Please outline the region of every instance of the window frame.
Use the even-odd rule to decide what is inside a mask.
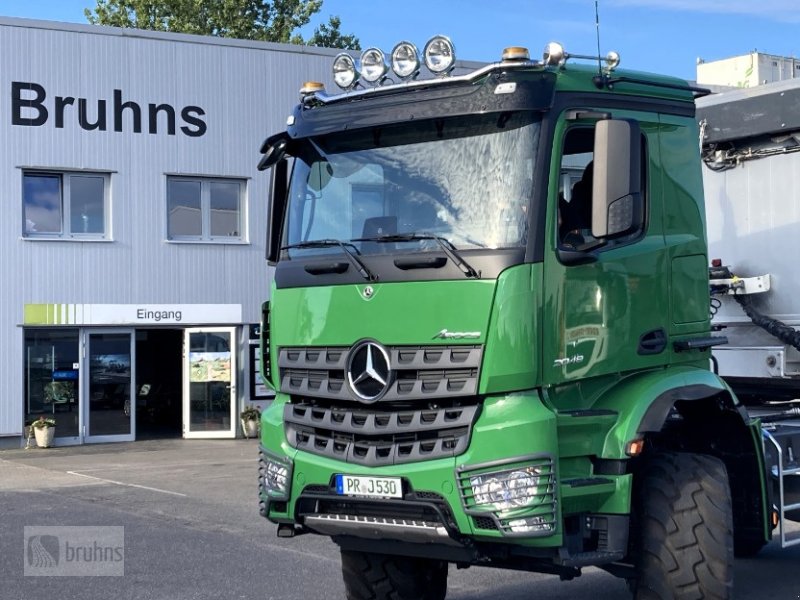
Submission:
[[[95,242],[113,242],[111,211],[112,207],[111,196],[111,171],[57,169],[57,168],[21,168],[21,193],[22,213],[21,234],[23,239],[27,240]],[[27,224],[28,220],[26,190],[26,177],[44,177],[57,178],[59,182],[60,210],[61,231],[29,231]],[[72,177],[100,178],[103,182],[103,219],[103,232],[94,233],[72,232]]]
[[[165,221],[164,235],[166,242],[180,244],[221,244],[244,245],[249,243],[247,234],[248,230],[247,208],[248,178],[244,177],[231,177],[177,174],[167,173],[165,177]],[[170,182],[177,182],[198,183],[200,187],[200,204],[201,230],[199,235],[175,235],[171,234],[170,209]],[[212,223],[211,214],[211,190],[212,184],[237,184],[239,188],[238,197],[238,231],[236,236],[220,235],[212,235],[211,230]]]

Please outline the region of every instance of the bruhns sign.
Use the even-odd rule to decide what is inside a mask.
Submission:
[[[100,99],[92,100],[70,96],[50,96],[43,85],[33,82],[14,81],[11,85],[12,125],[37,127],[45,125],[52,120],[56,128],[64,128],[67,122],[77,122],[82,129],[88,130],[141,133],[145,131],[150,134],[164,133],[176,136],[176,130],[189,137],[201,137],[207,132],[207,125],[203,118],[206,113],[201,107],[192,105],[177,108],[167,103],[155,103],[141,104],[125,98],[121,89],[114,89],[112,100]]]

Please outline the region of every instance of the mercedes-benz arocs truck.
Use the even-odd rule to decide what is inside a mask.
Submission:
[[[784,485],[797,471],[791,409],[768,410],[766,427],[713,369],[712,348],[725,343],[725,331],[711,330],[708,255],[695,97],[703,92],[679,79],[619,70],[617,54],[581,65],[558,44],[548,44],[543,60],[531,60],[526,48],[506,48],[500,61],[454,76],[452,43],[438,35],[420,53],[407,41],[397,45],[388,61],[378,48],[335,58],[334,79],[345,91],[329,96],[321,84],[307,83],[285,129],[264,141],[260,168],[273,170],[267,257],[275,272],[269,302],[264,304],[262,342],[264,377],[277,390],[275,400],[262,416],[259,480],[261,512],[285,538],[308,532],[329,536],[340,547],[347,598],[444,599],[449,565],[498,567],[573,576],[592,565],[627,579],[636,598],[731,597],[734,554],[753,555],[796,513]],[[734,273],[718,271],[715,292],[733,295],[745,292]]]

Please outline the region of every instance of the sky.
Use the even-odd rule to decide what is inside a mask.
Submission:
[[[301,32],[306,38],[332,15],[341,17],[341,32],[356,34],[363,49],[374,45],[388,53],[398,41],[412,41],[421,49],[429,38],[437,34],[449,35],[455,46],[457,59],[491,61],[499,60],[504,46],[527,46],[533,58],[539,58],[544,47],[549,41],[558,41],[572,54],[597,55],[594,0],[396,0],[323,0],[322,9]],[[615,49],[621,56],[621,67],[695,79],[697,59],[716,60],[757,51],[783,56],[800,56],[800,13],[797,0],[599,0],[601,54]],[[95,0],[0,0],[0,16],[86,23],[83,11],[96,5]]]

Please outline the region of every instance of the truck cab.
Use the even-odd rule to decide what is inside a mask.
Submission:
[[[421,57],[436,77],[422,80],[417,48],[395,47],[391,74],[385,58],[366,51],[359,64],[349,55],[338,56],[333,71],[345,92],[329,96],[319,84],[307,84],[285,130],[267,138],[260,167],[273,169],[268,257],[276,272],[262,326],[265,374],[278,393],[261,420],[260,511],[287,537],[310,532],[330,536],[342,549],[342,570],[349,598],[444,598],[448,564],[499,566],[575,577],[590,564],[630,580],[637,598],[676,589],[687,579],[714,597],[729,597],[734,547],[743,554],[768,542],[773,526],[759,425],[710,367],[710,348],[724,341],[710,331],[705,221],[693,87],[678,79],[617,70],[617,54],[584,66],[557,44],[548,45],[541,61],[531,60],[526,48],[506,48],[500,61],[462,75],[447,75],[455,61],[451,42],[440,36],[427,43]],[[687,495],[697,503],[688,509],[680,504]]]

